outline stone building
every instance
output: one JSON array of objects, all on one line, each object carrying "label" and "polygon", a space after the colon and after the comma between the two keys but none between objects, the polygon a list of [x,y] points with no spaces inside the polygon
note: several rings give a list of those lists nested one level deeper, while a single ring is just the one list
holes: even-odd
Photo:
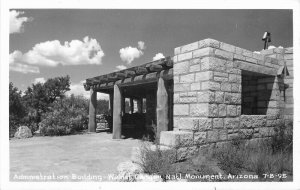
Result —
[{"label": "stone building", "polygon": [[274,127],[293,121],[293,48],[276,48],[262,51],[257,53],[212,39],[206,39],[186,45],[174,48],[174,56],[120,71],[92,78],[86,80],[85,89],[91,91],[90,110],[89,131],[95,131],[95,106],[97,92],[109,93],[110,97],[110,108],[113,119],[113,138],[120,138],[125,128],[122,124],[124,114],[124,104],[125,98],[129,98],[133,109],[133,101],[137,101],[137,113],[141,113],[142,99],[146,101],[146,110],[144,122],[138,124],[146,129],[152,126],[161,145],[177,148],[179,153],[184,152],[183,158],[205,147],[217,146],[236,138],[245,139],[253,141],[274,135]]}]

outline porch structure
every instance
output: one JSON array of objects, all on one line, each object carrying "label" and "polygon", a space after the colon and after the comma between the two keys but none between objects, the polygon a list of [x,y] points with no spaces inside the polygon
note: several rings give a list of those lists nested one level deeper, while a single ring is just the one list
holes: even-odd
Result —
[{"label": "porch structure", "polygon": [[[172,130],[173,126],[173,63],[172,58],[168,57],[155,61],[151,62],[135,67],[95,77],[87,79],[84,85],[85,89],[90,91],[89,119],[88,130],[90,132],[96,132],[96,112],[97,92],[109,94],[109,114],[112,119],[113,139],[120,139],[125,133],[137,133],[141,136],[144,135],[159,139],[160,133],[162,131]],[[125,113],[125,99],[129,100],[129,113]]]}]

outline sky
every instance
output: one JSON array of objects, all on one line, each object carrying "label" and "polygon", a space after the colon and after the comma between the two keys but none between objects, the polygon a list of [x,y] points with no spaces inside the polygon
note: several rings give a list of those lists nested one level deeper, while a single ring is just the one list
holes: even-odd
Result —
[{"label": "sky", "polygon": [[[293,10],[241,10],[233,9],[213,10],[195,9],[191,10],[185,9],[159,9],[153,10],[137,9],[133,10],[127,9],[94,9],[10,9],[9,60],[9,80],[18,88],[23,91],[33,83],[42,82],[53,77],[69,75],[71,79],[71,93],[88,97],[90,92],[85,92],[82,84],[85,79],[138,65],[167,56],[174,56],[174,48],[207,38],[211,38],[253,51],[260,51],[263,47],[262,35],[266,31],[271,32],[272,38],[271,46],[293,47]],[[108,97],[100,95],[100,99]]]}]

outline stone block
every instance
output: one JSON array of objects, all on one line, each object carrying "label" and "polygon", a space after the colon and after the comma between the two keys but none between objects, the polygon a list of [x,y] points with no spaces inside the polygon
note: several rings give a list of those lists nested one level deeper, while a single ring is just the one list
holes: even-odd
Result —
[{"label": "stone block", "polygon": [[237,83],[241,83],[241,75],[233,74],[229,74],[228,82],[229,81],[230,82]]},{"label": "stone block", "polygon": [[205,140],[207,140],[206,135],[207,137],[207,132],[197,132],[195,133],[194,134],[194,145],[199,145],[204,144],[208,141]]},{"label": "stone block", "polygon": [[196,72],[200,71],[200,64],[195,64],[197,65],[192,65],[190,66],[190,70],[188,71],[192,72]]},{"label": "stone block", "polygon": [[209,142],[213,142],[222,141],[227,139],[227,131],[225,130],[215,130],[211,131],[208,131],[207,134],[207,141]]},{"label": "stone block", "polygon": [[224,128],[223,122],[223,118],[213,118],[213,129],[217,129]]},{"label": "stone block", "polygon": [[181,53],[181,47],[178,47],[174,49],[174,54],[177,55]]},{"label": "stone block", "polygon": [[256,64],[258,63],[257,59],[252,58],[250,57],[246,57],[246,61]]},{"label": "stone block", "polygon": [[234,105],[228,105],[227,108],[227,116],[237,116],[236,106]]},{"label": "stone block", "polygon": [[211,47],[215,48],[219,48],[220,46],[220,42],[216,40],[212,39],[206,39],[199,41],[199,48]]},{"label": "stone block", "polygon": [[205,59],[204,57],[202,61],[204,62],[208,62],[209,64],[209,70],[213,71],[224,72],[226,68],[226,60],[221,59],[214,57],[206,57]]},{"label": "stone block", "polygon": [[178,76],[173,76],[173,79],[175,84],[178,83],[179,83],[179,76],[177,75]]},{"label": "stone block", "polygon": [[198,150],[197,146],[194,146],[190,147],[183,147],[178,149],[177,152],[177,160],[179,161],[184,160],[190,157],[191,157],[198,152]]},{"label": "stone block", "polygon": [[209,104],[208,107],[209,107],[208,110],[209,114],[207,115],[210,117],[218,117],[218,105],[216,104]]},{"label": "stone block", "polygon": [[178,129],[182,130],[197,131],[199,127],[199,119],[194,117],[183,117],[176,119],[176,124],[174,121],[174,127],[178,128]]},{"label": "stone block", "polygon": [[262,127],[264,128],[259,128],[258,138],[259,137],[269,137],[274,135],[275,133],[274,128],[272,127]]},{"label": "stone block", "polygon": [[181,47],[181,53],[183,53],[195,50],[196,49],[198,49],[198,42],[195,42],[187,45],[185,45]]},{"label": "stone block", "polygon": [[208,88],[210,90],[220,90],[220,83],[219,82],[215,82],[209,81],[208,84],[209,85]]},{"label": "stone block", "polygon": [[209,71],[204,71],[206,72],[199,72],[195,73],[195,82],[204,81],[205,81],[209,80],[213,78],[213,73]]},{"label": "stone block", "polygon": [[186,52],[188,53],[178,54],[178,61],[182,61],[192,59],[192,52]]},{"label": "stone block", "polygon": [[219,113],[219,117],[225,117],[227,115],[226,108],[226,104],[220,104],[218,105]]},{"label": "stone block", "polygon": [[233,53],[228,52],[217,49],[215,51],[215,55],[218,57],[223,58],[229,60],[233,60]]},{"label": "stone block", "polygon": [[239,83],[232,83],[231,86],[231,91],[234,92],[241,92],[242,85]]},{"label": "stone block", "polygon": [[229,52],[235,53],[235,46],[225,43],[221,42],[220,45],[220,49],[222,49]]},{"label": "stone block", "polygon": [[207,56],[213,55],[213,51],[214,49],[210,47],[208,47],[199,49],[193,51],[193,58],[195,58]]},{"label": "stone block", "polygon": [[243,51],[242,55],[248,57],[253,57],[253,52],[243,49]]},{"label": "stone block", "polygon": [[224,77],[214,77],[214,81],[220,82],[227,81],[228,81],[228,78]]},{"label": "stone block", "polygon": [[210,103],[214,102],[214,92],[210,91],[199,91],[201,92],[197,92],[197,99],[199,103]]},{"label": "stone block", "polygon": [[234,59],[245,60],[246,60],[246,57],[242,55],[238,54],[234,54]]},{"label": "stone block", "polygon": [[243,49],[238,47],[235,47],[235,53],[238,54],[242,54],[243,53]]},{"label": "stone block", "polygon": [[177,115],[189,115],[189,105],[187,104],[174,104],[174,113],[175,117]]},{"label": "stone block", "polygon": [[240,137],[239,133],[231,133],[233,134],[228,134],[228,140],[230,140],[239,139]]},{"label": "stone block", "polygon": [[[174,147],[179,147],[181,143],[183,143],[188,144],[193,143],[193,134],[192,132],[178,131],[162,131],[160,135],[160,144],[165,146]],[[185,141],[187,142],[184,142]]]},{"label": "stone block", "polygon": [[215,75],[213,76],[224,77],[228,77],[228,73],[220,72],[215,71],[213,74]]},{"label": "stone block", "polygon": [[183,83],[189,83],[194,82],[195,78],[195,74],[193,73],[189,74],[181,75],[180,78],[180,82]]},{"label": "stone block", "polygon": [[235,129],[239,127],[239,118],[224,118],[224,127],[228,129]]},{"label": "stone block", "polygon": [[208,118],[199,118],[198,123],[199,121],[199,129],[197,130],[202,131],[206,131],[212,129],[212,119]]},{"label": "stone block", "polygon": [[251,139],[254,135],[254,129],[240,129],[240,137],[244,139]]},{"label": "stone block", "polygon": [[196,104],[190,104],[190,116],[208,116],[208,104],[206,103],[200,103]]},{"label": "stone block", "polygon": [[201,90],[201,83],[199,82],[194,82],[196,83],[191,83],[190,86],[190,90],[192,91],[196,91]]},{"label": "stone block", "polygon": [[185,62],[181,62],[174,64],[173,69],[174,75],[178,74],[182,74],[190,72],[189,71],[189,67],[190,63],[187,61],[183,61]]},{"label": "stone block", "polygon": [[178,84],[174,84],[174,92],[183,92],[190,91],[190,84],[188,83],[180,83]]},{"label": "stone block", "polygon": [[216,91],[215,94],[215,103],[224,103],[224,92],[218,91]]},{"label": "stone block", "polygon": [[239,93],[231,93],[225,92],[225,93],[224,97],[225,103],[232,104],[241,104],[241,94]]},{"label": "stone block", "polygon": [[221,91],[224,91],[231,92],[231,84],[227,82],[222,82],[220,86]]},{"label": "stone block", "polygon": [[267,116],[263,115],[241,115],[241,122],[240,120],[241,124],[241,128],[258,128],[266,126],[266,120]]}]

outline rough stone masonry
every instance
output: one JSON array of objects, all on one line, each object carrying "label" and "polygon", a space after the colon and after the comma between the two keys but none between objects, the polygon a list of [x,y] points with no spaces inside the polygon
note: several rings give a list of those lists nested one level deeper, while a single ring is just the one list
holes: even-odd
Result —
[{"label": "rough stone masonry", "polygon": [[180,159],[188,157],[200,150],[214,146],[219,146],[236,138],[247,139],[250,143],[274,135],[274,127],[292,121],[293,117],[293,48],[277,48],[261,51],[260,54],[212,39],[206,39],[175,48],[173,60],[174,62],[174,127],[173,131],[162,131],[160,137],[160,144],[165,146],[176,147]]}]

